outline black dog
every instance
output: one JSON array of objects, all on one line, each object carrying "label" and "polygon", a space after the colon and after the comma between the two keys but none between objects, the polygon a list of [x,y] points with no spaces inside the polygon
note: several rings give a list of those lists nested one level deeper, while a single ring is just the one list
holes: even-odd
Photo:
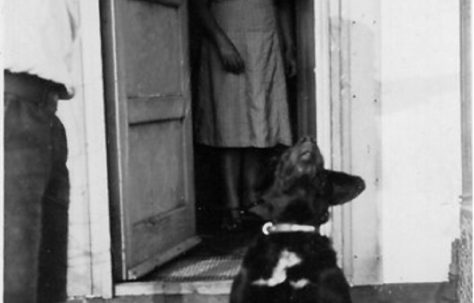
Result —
[{"label": "black dog", "polygon": [[244,258],[240,272],[233,282],[230,303],[257,302],[267,303],[276,302],[351,302],[349,286],[341,270],[337,265],[335,253],[328,238],[318,233],[318,227],[329,219],[329,206],[342,204],[356,198],[365,188],[365,182],[359,177],[324,169],[324,161],[315,141],[310,138],[304,138],[295,145],[282,154],[276,168],[273,184],[263,198],[264,203],[254,208],[254,213],[271,221],[263,226],[262,233],[249,248]]}]

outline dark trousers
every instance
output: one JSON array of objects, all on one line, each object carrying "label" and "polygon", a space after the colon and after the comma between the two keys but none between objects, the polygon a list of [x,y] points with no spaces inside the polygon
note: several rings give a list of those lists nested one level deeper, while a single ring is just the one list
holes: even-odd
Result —
[{"label": "dark trousers", "polygon": [[68,215],[69,197],[69,179],[66,165],[67,153],[67,145],[64,127],[55,114],[57,99],[53,84],[30,76],[5,73],[4,111],[5,115],[4,128],[5,167],[4,244],[4,303],[11,303],[49,303],[65,301],[66,295]]}]

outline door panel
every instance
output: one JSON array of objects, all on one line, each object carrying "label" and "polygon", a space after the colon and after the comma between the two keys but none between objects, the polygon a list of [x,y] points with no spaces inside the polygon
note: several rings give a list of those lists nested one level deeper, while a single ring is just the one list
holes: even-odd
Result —
[{"label": "door panel", "polygon": [[182,33],[183,5],[178,8],[169,7],[138,0],[129,0],[120,2],[123,13],[123,34],[126,40],[125,51],[127,74],[127,92],[129,97],[177,94],[181,93],[180,79],[183,73],[182,62],[184,53],[183,44],[180,40]]},{"label": "door panel", "polygon": [[179,119],[187,114],[186,111],[189,110],[189,106],[182,102],[182,96],[164,96],[160,97],[132,98],[128,99],[131,104],[133,101],[133,106],[128,106],[128,119],[130,123],[137,123],[152,122],[158,120],[168,120]]},{"label": "door panel", "polygon": [[[183,164],[181,160],[181,155],[183,154],[182,147],[181,123],[173,121],[168,123],[152,123],[130,126],[129,139],[130,143],[129,174],[129,199],[141,200],[140,207],[130,207],[130,217],[133,222],[151,215],[153,216],[155,212],[166,212],[180,206],[184,203]],[[149,199],[149,197],[158,197],[160,203],[156,203],[155,199]]]},{"label": "door panel", "polygon": [[134,248],[134,254],[131,253],[129,262],[130,266],[127,272],[129,279],[134,279],[139,277],[153,268],[158,264],[163,264],[189,248],[197,244],[196,238],[190,237],[182,239],[176,235],[183,234],[190,234],[194,233],[194,227],[188,223],[194,221],[194,213],[190,211],[186,207],[177,208],[169,212],[149,217],[144,220],[138,221],[133,225],[133,234],[131,246]]},{"label": "door panel", "polygon": [[192,135],[191,128],[189,75],[187,41],[187,13],[186,0],[177,6],[164,6],[150,1],[130,0],[109,0],[102,3],[104,45],[106,68],[106,92],[109,140],[109,151],[111,183],[112,231],[113,235],[115,278],[121,280],[135,279],[200,242],[195,235],[194,192],[192,176]]}]

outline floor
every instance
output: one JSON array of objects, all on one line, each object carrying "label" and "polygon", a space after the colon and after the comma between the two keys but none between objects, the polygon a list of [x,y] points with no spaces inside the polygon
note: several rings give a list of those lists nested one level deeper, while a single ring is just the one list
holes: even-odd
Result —
[{"label": "floor", "polygon": [[155,281],[178,282],[201,281],[213,281],[232,280],[238,272],[241,262],[246,250],[246,248],[259,231],[259,226],[255,224],[246,224],[246,228],[238,232],[221,232],[213,230],[207,230],[200,233],[202,243],[195,248],[171,262],[157,269],[141,279],[139,281]]}]

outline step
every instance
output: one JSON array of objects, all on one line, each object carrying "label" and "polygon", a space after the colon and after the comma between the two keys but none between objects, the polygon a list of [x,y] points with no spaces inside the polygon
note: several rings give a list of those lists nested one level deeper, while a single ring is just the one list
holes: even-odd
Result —
[{"label": "step", "polygon": [[[70,303],[221,303],[228,302],[231,283],[230,279],[221,281],[170,282],[157,281],[153,282],[128,282],[117,285],[117,293],[115,298],[111,299],[92,298],[88,299],[76,299],[67,302]],[[356,286],[351,289],[352,297],[354,303],[432,303],[454,302],[452,298],[446,296],[450,294],[450,284],[445,282],[441,283],[419,283],[391,284],[360,286]]]}]

